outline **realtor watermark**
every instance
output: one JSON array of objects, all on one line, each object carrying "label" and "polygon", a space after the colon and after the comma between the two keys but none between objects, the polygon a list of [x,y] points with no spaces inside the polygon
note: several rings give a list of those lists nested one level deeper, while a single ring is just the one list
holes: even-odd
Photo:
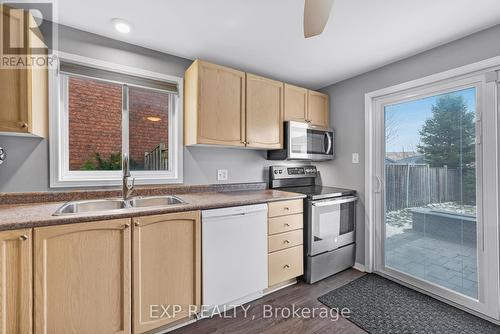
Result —
[{"label": "realtor watermark", "polygon": [[53,54],[54,44],[57,40],[56,35],[56,24],[53,23],[55,19],[55,7],[53,1],[0,1],[2,13],[0,17],[0,69],[15,69],[46,68],[52,65],[56,59]]},{"label": "realtor watermark", "polygon": [[[301,307],[296,305],[284,306],[277,306],[268,304],[264,304],[252,306],[251,304],[245,305],[224,305],[220,306],[216,305],[172,305],[156,304],[150,306],[150,319],[171,319],[183,315],[195,318],[211,318],[215,317],[232,319],[237,318],[250,318],[251,320],[272,319],[288,319],[292,318],[307,319],[319,318],[334,321],[338,321],[340,317],[349,318],[352,312],[347,308],[311,307]],[[254,308],[262,308],[257,310]]]}]

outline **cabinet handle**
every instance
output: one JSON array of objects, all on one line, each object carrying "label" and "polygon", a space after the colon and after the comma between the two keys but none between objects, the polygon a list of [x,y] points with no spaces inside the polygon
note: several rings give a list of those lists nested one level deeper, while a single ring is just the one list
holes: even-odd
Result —
[{"label": "cabinet handle", "polygon": [[286,266],[285,264],[283,268],[285,269],[289,269],[290,267],[290,265],[286,264]]},{"label": "cabinet handle", "polygon": [[24,129],[24,128],[28,128],[28,124],[24,122],[23,123],[19,123],[20,127]]},{"label": "cabinet handle", "polygon": [[285,212],[286,211],[289,211],[291,209],[288,207],[284,207]]},{"label": "cabinet handle", "polygon": [[140,223],[139,222],[135,222],[134,225],[134,226],[139,227],[140,227]]},{"label": "cabinet handle", "polygon": [[290,240],[286,239],[283,241],[285,244],[289,244],[290,242]]},{"label": "cabinet handle", "polygon": [[129,225],[131,224],[127,223],[123,225],[123,229],[127,229],[131,226]]},{"label": "cabinet handle", "polygon": [[286,227],[290,227],[290,224],[288,223],[284,223],[285,228]]},{"label": "cabinet handle", "polygon": [[19,240],[24,241],[28,240],[28,236],[26,235],[21,235],[19,238]]}]

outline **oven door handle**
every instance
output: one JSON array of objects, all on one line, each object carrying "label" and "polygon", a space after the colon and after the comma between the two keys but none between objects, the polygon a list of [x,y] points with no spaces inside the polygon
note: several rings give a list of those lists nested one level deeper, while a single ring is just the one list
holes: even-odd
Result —
[{"label": "oven door handle", "polygon": [[312,205],[316,207],[322,207],[341,204],[347,203],[354,202],[358,200],[358,197],[354,196],[347,196],[349,197],[344,197],[336,200],[332,200],[317,202],[313,202]]}]

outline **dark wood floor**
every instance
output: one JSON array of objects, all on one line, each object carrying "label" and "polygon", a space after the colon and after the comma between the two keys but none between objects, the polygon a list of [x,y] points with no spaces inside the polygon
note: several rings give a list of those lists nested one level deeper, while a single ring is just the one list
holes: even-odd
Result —
[{"label": "dark wood floor", "polygon": [[176,334],[187,333],[214,333],[247,334],[256,333],[277,334],[336,333],[365,333],[364,331],[349,321],[341,317],[337,319],[330,317],[322,317],[318,316],[307,318],[287,317],[285,311],[285,317],[280,316],[268,318],[264,318],[264,306],[268,311],[271,306],[273,310],[284,307],[291,310],[294,303],[296,308],[328,308],[317,300],[318,297],[364,275],[362,272],[350,269],[312,285],[301,282],[266,296],[245,306],[251,305],[245,319],[243,309],[238,309],[234,318],[226,318],[216,317],[201,320],[172,332]]}]

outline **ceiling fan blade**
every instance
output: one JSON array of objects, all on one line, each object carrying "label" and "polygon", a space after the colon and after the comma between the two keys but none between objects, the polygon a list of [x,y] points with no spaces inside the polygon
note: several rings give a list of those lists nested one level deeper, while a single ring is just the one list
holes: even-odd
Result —
[{"label": "ceiling fan blade", "polygon": [[318,35],[322,33],[328,21],[333,4],[334,0],[305,0],[304,13],[304,37],[307,38]]}]

